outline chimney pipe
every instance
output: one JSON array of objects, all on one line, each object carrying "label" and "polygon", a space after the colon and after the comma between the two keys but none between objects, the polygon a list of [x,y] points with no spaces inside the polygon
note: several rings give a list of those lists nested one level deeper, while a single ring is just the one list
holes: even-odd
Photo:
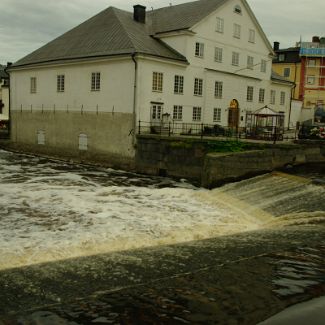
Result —
[{"label": "chimney pipe", "polygon": [[133,17],[135,21],[145,24],[146,18],[146,7],[141,5],[136,5],[132,8],[134,8],[134,13]]},{"label": "chimney pipe", "polygon": [[278,51],[280,46],[280,43],[276,41],[275,43],[274,41],[274,46],[273,47],[274,51]]}]

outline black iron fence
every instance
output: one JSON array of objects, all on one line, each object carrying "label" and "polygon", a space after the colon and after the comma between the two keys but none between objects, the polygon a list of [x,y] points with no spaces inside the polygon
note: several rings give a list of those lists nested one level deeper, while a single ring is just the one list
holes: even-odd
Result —
[{"label": "black iron fence", "polygon": [[150,134],[166,136],[175,136],[180,135],[187,136],[212,137],[220,137],[236,139],[251,139],[269,141],[274,141],[292,140],[296,138],[296,132],[286,133],[285,132],[283,127],[226,127],[215,124],[193,123],[167,122],[150,122],[138,121],[138,134]]},{"label": "black iron fence", "polygon": [[4,139],[9,138],[10,132],[10,122],[7,120],[0,120],[0,138]]}]

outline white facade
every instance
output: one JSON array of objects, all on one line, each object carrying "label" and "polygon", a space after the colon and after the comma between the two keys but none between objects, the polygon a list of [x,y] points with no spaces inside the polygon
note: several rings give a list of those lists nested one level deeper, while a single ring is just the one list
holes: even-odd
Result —
[{"label": "white facade", "polygon": [[187,61],[168,59],[157,56],[137,53],[109,57],[68,60],[60,62],[14,66],[11,70],[11,107],[13,119],[12,141],[52,148],[55,152],[58,147],[63,148],[64,153],[88,151],[91,157],[96,152],[118,161],[122,157],[128,163],[134,158],[134,143],[139,121],[148,123],[162,119],[165,112],[172,123],[217,124],[224,126],[234,126],[232,101],[238,103],[236,110],[235,126],[245,127],[246,113],[255,111],[266,105],[276,111],[284,112],[287,124],[290,105],[291,84],[284,81],[272,79],[271,73],[273,50],[246,2],[239,0],[230,0],[190,29],[186,30],[159,34],[160,40],[186,57]]},{"label": "white facade", "polygon": [[6,83],[5,85],[5,80],[0,81],[0,99],[2,104],[2,108],[0,110],[0,121],[2,120],[7,121],[9,118],[9,87]]}]

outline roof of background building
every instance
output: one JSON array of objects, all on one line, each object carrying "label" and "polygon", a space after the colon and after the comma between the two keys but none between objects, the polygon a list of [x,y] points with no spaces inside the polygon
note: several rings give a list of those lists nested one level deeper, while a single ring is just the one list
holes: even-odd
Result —
[{"label": "roof of background building", "polygon": [[[275,51],[277,55],[277,56],[273,61],[273,63],[297,63],[301,62],[300,53],[300,47],[289,47],[291,48],[284,49],[280,49]],[[279,56],[280,54],[284,54],[284,60],[279,61]]]},{"label": "roof of background building", "polygon": [[289,80],[283,76],[279,75],[279,74],[272,70],[271,79],[275,81],[279,81],[290,84],[294,84],[295,83]]},{"label": "roof of background building", "polygon": [[6,72],[5,70],[6,66],[0,65],[0,79],[8,79],[9,77],[9,76]]}]

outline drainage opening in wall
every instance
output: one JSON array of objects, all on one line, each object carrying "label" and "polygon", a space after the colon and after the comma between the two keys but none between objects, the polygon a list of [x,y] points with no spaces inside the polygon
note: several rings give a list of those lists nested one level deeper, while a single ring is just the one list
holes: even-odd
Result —
[{"label": "drainage opening in wall", "polygon": [[165,169],[159,169],[158,171],[158,175],[162,177],[167,177],[167,170]]}]

